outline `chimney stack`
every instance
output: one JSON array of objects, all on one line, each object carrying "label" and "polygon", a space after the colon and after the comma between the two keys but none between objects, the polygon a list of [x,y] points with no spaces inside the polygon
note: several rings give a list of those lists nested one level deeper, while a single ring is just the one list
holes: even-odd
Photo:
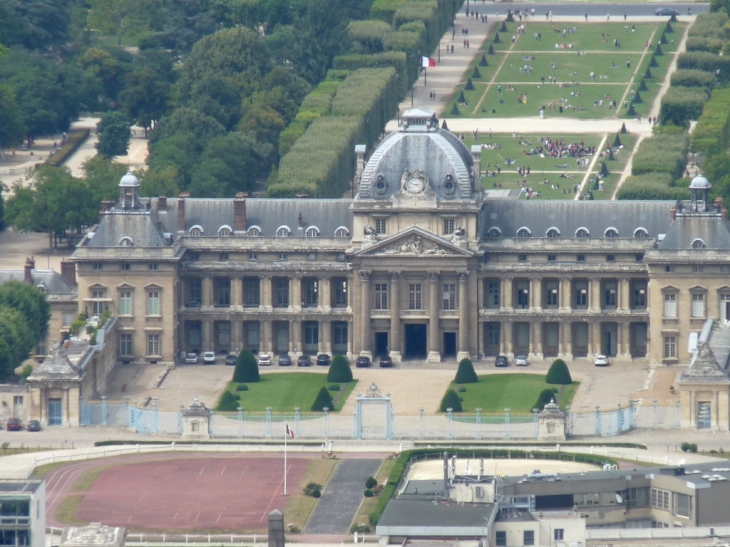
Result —
[{"label": "chimney stack", "polygon": [[187,192],[183,192],[179,194],[178,201],[178,217],[177,228],[178,232],[185,232],[185,200],[191,195]]},{"label": "chimney stack", "polygon": [[234,224],[233,228],[234,232],[245,232],[247,229],[247,220],[246,201],[247,193],[241,192],[236,194],[234,201]]},{"label": "chimney stack", "polygon": [[160,211],[166,211],[167,209],[167,196],[159,196],[157,202],[156,210],[159,212]]},{"label": "chimney stack", "polygon": [[26,258],[24,269],[24,281],[27,283],[32,283],[32,272],[35,268],[35,262],[33,258]]},{"label": "chimney stack", "polygon": [[677,209],[673,207],[673,208],[670,209],[670,216],[673,223],[676,220],[677,210]]},{"label": "chimney stack", "polygon": [[77,283],[76,278],[76,274],[75,263],[68,260],[61,260],[61,275],[64,280],[72,287],[76,287]]}]

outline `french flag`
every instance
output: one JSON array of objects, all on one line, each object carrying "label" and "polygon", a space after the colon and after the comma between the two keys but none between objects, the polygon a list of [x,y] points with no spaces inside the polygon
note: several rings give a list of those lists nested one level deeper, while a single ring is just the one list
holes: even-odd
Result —
[{"label": "french flag", "polygon": [[289,424],[285,424],[286,428],[286,435],[290,438],[294,438],[295,436],[294,431],[287,425]]}]

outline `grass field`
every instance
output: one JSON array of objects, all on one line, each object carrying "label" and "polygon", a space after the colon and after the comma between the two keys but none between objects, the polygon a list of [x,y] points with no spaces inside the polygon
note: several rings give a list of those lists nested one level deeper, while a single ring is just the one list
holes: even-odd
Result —
[{"label": "grass field", "polygon": [[[514,373],[516,374],[498,374],[480,375],[478,384],[465,384],[466,391],[458,393],[462,400],[463,412],[475,412],[477,408],[481,408],[484,414],[502,414],[505,408],[509,408],[512,415],[531,414],[541,391],[548,388],[561,388],[561,386],[545,383],[545,375]],[[561,396],[556,398],[561,408],[569,407],[579,383],[574,382],[565,389]],[[457,390],[458,386],[452,382],[449,388]]]},{"label": "grass field", "polygon": [[[247,383],[248,391],[235,392],[237,383],[231,382],[227,389],[235,395],[240,395],[240,405],[247,413],[265,412],[267,407],[271,407],[273,412],[294,412],[295,408],[299,407],[303,413],[309,412],[321,387],[326,387],[333,384],[325,379],[328,373],[324,372],[262,374],[259,382]],[[335,408],[330,410],[334,412],[340,410],[357,383],[357,379],[347,384],[342,384],[339,392],[334,391],[330,392],[335,400]]]},{"label": "grass field", "polygon": [[[379,496],[364,497],[362,502],[354,519],[350,532],[354,532],[356,527],[360,527],[363,531],[366,526],[369,530],[373,531],[369,521],[369,516],[374,510],[379,500]],[[396,463],[397,459],[387,459],[382,462],[381,466],[375,476],[378,484],[382,485],[387,479]]]},{"label": "grass field", "polygon": [[326,459],[314,460],[310,461],[297,488],[290,492],[285,511],[285,526],[288,528],[291,524],[293,528],[303,531],[317,502],[317,498],[306,496],[303,492],[306,485],[312,482],[325,486],[329,480],[338,463],[338,460]]}]

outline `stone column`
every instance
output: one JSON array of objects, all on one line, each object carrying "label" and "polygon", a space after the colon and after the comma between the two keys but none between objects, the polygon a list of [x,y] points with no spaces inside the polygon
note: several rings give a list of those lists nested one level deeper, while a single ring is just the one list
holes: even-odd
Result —
[{"label": "stone column", "polygon": [[304,352],[302,350],[301,336],[302,326],[300,320],[296,319],[290,321],[290,351],[295,359]]},{"label": "stone column", "polygon": [[559,303],[560,301],[559,311],[563,311],[566,312],[572,310],[571,297],[571,278],[565,278],[560,280],[560,286]]},{"label": "stone column", "polygon": [[290,307],[295,311],[302,311],[302,281],[300,275],[295,275],[290,278],[291,295],[290,303]]},{"label": "stone column", "polygon": [[322,320],[319,324],[319,345],[318,349],[319,353],[323,353],[332,354],[331,337],[331,321],[327,320]]},{"label": "stone column", "polygon": [[353,359],[354,335],[354,322],[355,321],[351,320],[347,322],[348,328],[347,335],[348,339],[347,346],[347,355],[348,359]]},{"label": "stone column", "polygon": [[467,286],[468,280],[468,272],[461,272],[459,276],[459,328],[457,361],[470,358],[469,347],[469,311],[468,290]]},{"label": "stone column", "polygon": [[514,356],[513,339],[513,321],[508,321],[503,323],[504,329],[504,338],[505,342],[504,347],[504,351],[511,360]]},{"label": "stone column", "polygon": [[212,307],[214,304],[213,278],[211,277],[207,276],[202,279],[202,300],[201,307]]},{"label": "stone column", "polygon": [[534,321],[533,324],[533,337],[532,343],[534,359],[541,360],[543,359],[542,328],[542,321]]},{"label": "stone column", "polygon": [[319,279],[318,307],[324,311],[325,313],[329,313],[331,311],[333,298],[331,292],[331,277],[323,277]]},{"label": "stone column", "polygon": [[600,294],[601,282],[600,278],[591,278],[589,281],[589,299],[588,306],[589,310],[595,311],[599,311],[601,308],[601,301]]},{"label": "stone column", "polygon": [[697,429],[697,425],[696,414],[697,411],[696,406],[696,393],[695,389],[691,389],[689,393],[690,397],[689,398],[689,424],[692,429]]},{"label": "stone column", "polygon": [[240,350],[242,346],[242,322],[239,320],[230,320],[231,336],[231,341],[229,350],[231,352]]},{"label": "stone column", "polygon": [[542,278],[531,278],[530,289],[530,297],[531,309],[540,312],[542,311],[542,303],[543,299],[542,290]]},{"label": "stone column", "polygon": [[260,326],[260,337],[259,344],[261,352],[273,352],[274,345],[272,327],[272,321],[268,319],[261,321]]},{"label": "stone column", "polygon": [[620,310],[626,312],[630,312],[631,308],[631,293],[630,289],[631,281],[629,278],[619,279],[619,289],[620,301],[619,306]]},{"label": "stone column", "polygon": [[214,351],[213,338],[213,323],[211,319],[204,319],[202,322],[202,346],[201,351]]},{"label": "stone column", "polygon": [[243,278],[240,276],[232,276],[231,279],[231,307],[236,308],[242,308],[244,303],[243,300]]},{"label": "stone column", "polygon": [[390,275],[390,325],[389,354],[391,358],[396,364],[402,361],[401,345],[401,325],[400,310],[399,271],[392,271]]},{"label": "stone column", "polygon": [[619,322],[618,324],[620,344],[619,351],[619,357],[626,359],[631,359],[630,331],[630,322]]},{"label": "stone column", "polygon": [[260,304],[263,309],[267,311],[271,311],[273,306],[273,277],[269,275],[259,276],[260,288]]},{"label": "stone column", "polygon": [[372,352],[371,348],[372,340],[372,333],[370,316],[371,312],[371,296],[370,292],[371,286],[371,271],[360,271],[361,287],[361,341],[360,355],[372,358]]},{"label": "stone column", "polygon": [[513,308],[513,277],[506,277],[502,279],[501,310],[506,310],[511,311]]},{"label": "stone column", "polygon": [[713,404],[712,402],[713,408],[713,429],[717,431],[721,430],[720,416],[719,407],[719,390],[715,390],[713,393]]},{"label": "stone column", "polygon": [[573,360],[572,351],[572,322],[567,321],[561,324],[562,333],[561,334],[561,341],[562,353],[561,358],[566,359]]},{"label": "stone column", "polygon": [[588,357],[590,360],[595,349],[595,347],[593,344],[593,334],[594,326],[592,322],[587,322],[587,351]]},{"label": "stone column", "polygon": [[428,353],[427,362],[441,362],[439,338],[439,276],[438,272],[429,272],[430,287],[429,302],[429,312],[428,345]]}]

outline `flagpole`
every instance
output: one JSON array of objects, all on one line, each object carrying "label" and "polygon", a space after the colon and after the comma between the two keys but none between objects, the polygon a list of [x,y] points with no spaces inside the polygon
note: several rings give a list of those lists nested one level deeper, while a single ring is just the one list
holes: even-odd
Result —
[{"label": "flagpole", "polygon": [[288,495],[287,492],[287,447],[288,427],[288,423],[285,428],[285,439],[284,462],[284,496]]}]

